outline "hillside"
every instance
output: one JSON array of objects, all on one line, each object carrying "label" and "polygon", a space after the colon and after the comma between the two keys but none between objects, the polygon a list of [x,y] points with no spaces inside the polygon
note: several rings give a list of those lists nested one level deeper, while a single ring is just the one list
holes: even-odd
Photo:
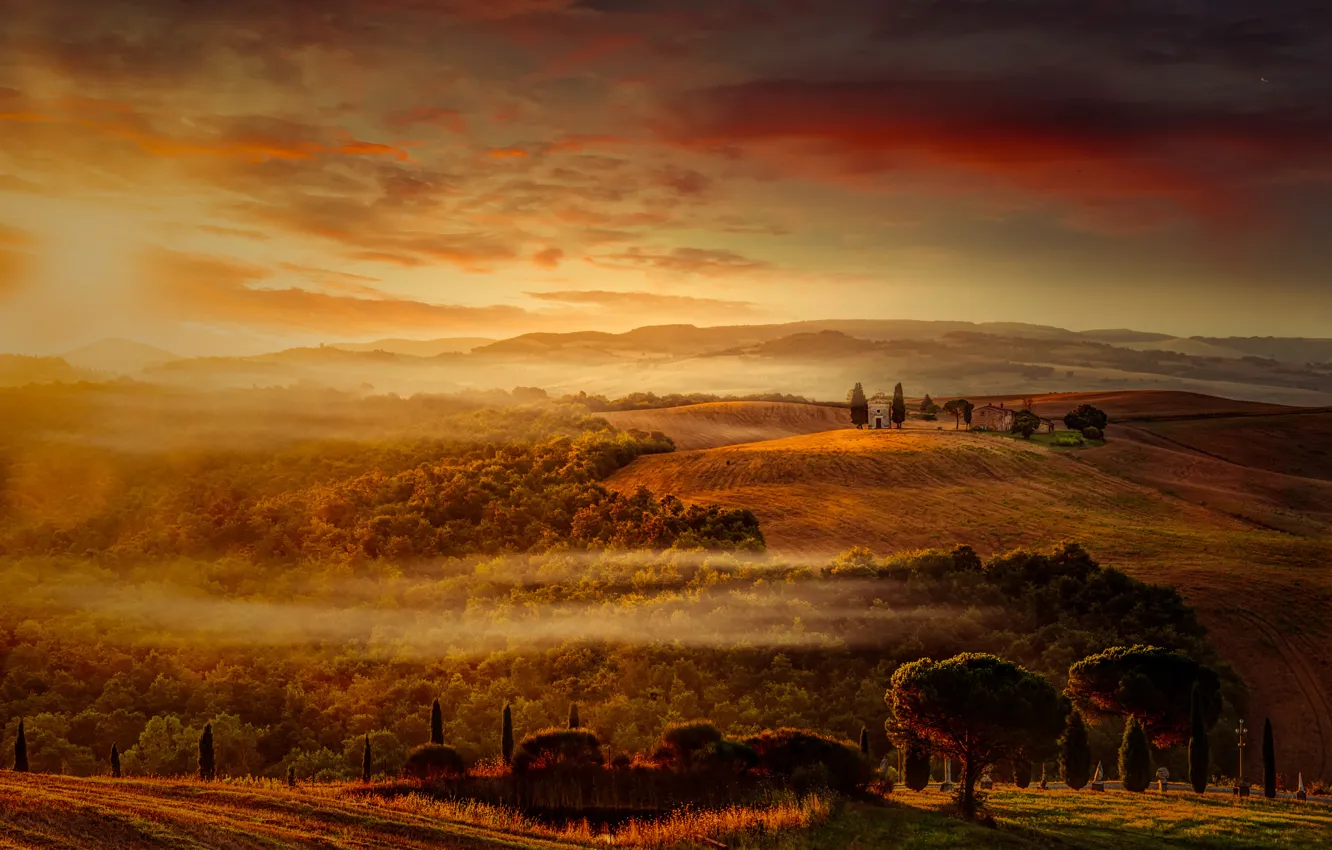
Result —
[{"label": "hillside", "polygon": [[479,347],[491,344],[497,341],[491,338],[480,338],[464,337],[421,340],[389,338],[362,343],[336,343],[325,347],[354,352],[373,352],[378,351],[420,357],[435,357],[442,354],[465,353]]},{"label": "hillside", "polygon": [[991,796],[998,830],[962,822],[942,812],[948,796],[931,789],[917,793],[900,789],[881,804],[843,803],[821,825],[772,834],[721,834],[726,843],[698,837],[687,821],[672,841],[648,835],[541,837],[522,830],[523,822],[415,798],[388,799],[362,794],[359,787],[345,784],[284,786],[272,782],[204,784],[187,780],[116,780],[16,774],[0,771],[0,846],[17,850],[57,847],[101,848],[196,848],[200,850],[248,850],[252,848],[498,848],[679,847],[787,848],[791,850],[840,850],[847,847],[906,848],[1109,848],[1135,850],[1169,845],[1182,848],[1319,847],[1332,826],[1332,806],[1256,800],[1236,807],[1223,792],[1200,798],[1180,792],[1164,797],[1154,791],[1141,794],[1021,790],[1001,785]]},{"label": "hillside", "polygon": [[[1105,562],[1142,579],[1176,585],[1212,631],[1212,641],[1250,685],[1255,717],[1270,715],[1279,727],[1298,731],[1279,744],[1285,764],[1298,763],[1312,776],[1332,770],[1332,660],[1326,615],[1332,602],[1331,541],[1327,535],[1332,491],[1322,479],[1290,477],[1274,470],[1241,466],[1186,448],[1163,449],[1112,425],[1113,438],[1105,448],[1057,453],[1003,437],[944,431],[881,432],[844,430],[639,459],[609,482],[626,492],[643,486],[659,494],[753,510],[773,551],[818,554],[860,544],[882,553],[966,542],[985,554],[1016,546],[1043,546],[1066,538],[1080,541]],[[1205,411],[1211,403],[1167,396],[1163,410],[1177,410],[1181,402]],[[1234,441],[1229,431],[1197,431],[1196,441]],[[1274,418],[1243,418],[1270,429]],[[1271,455],[1274,449],[1251,447],[1250,456]],[[1297,423],[1319,423],[1313,417],[1288,417]]]},{"label": "hillside", "polygon": [[178,355],[153,346],[125,339],[104,339],[63,354],[61,358],[75,367],[105,373],[132,375],[152,367],[156,367],[181,359]]},{"label": "hillside", "polygon": [[619,428],[666,432],[680,450],[700,449],[767,440],[850,427],[848,411],[841,408],[813,405],[776,402],[718,402],[679,407],[630,411],[616,411],[597,414]]}]

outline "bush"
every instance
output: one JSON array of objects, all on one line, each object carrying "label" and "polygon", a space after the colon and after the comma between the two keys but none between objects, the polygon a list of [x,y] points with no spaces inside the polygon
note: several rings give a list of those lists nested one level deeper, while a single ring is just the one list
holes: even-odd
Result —
[{"label": "bush", "polygon": [[1086,443],[1081,435],[1071,432],[1058,432],[1054,437],[1052,443],[1058,447],[1077,447],[1082,446]]},{"label": "bush", "polygon": [[905,783],[910,790],[917,791],[922,791],[928,786],[930,779],[930,753],[921,746],[908,749],[905,760]]},{"label": "bush", "polygon": [[1135,717],[1131,717],[1126,726],[1119,754],[1118,763],[1121,781],[1126,791],[1137,792],[1145,791],[1150,784],[1151,774],[1151,754],[1146,734]]},{"label": "bush", "polygon": [[757,764],[757,755],[751,747],[739,742],[725,740],[719,730],[708,721],[694,721],[672,725],[665,730],[652,758],[657,763],[678,771],[701,770],[715,770],[742,771]]},{"label": "bush", "polygon": [[417,747],[409,755],[403,768],[404,775],[423,781],[458,778],[465,774],[466,766],[462,756],[453,748],[445,745],[432,743]]},{"label": "bush", "polygon": [[869,780],[869,769],[856,744],[822,735],[815,732],[787,727],[775,730],[766,730],[744,741],[755,752],[759,768],[769,774],[789,780],[793,785],[814,780],[823,775],[813,768],[821,764],[827,771],[827,787],[842,793],[851,793],[864,786]]},{"label": "bush", "polygon": [[1093,426],[1087,426],[1081,430],[1081,433],[1084,438],[1088,440],[1098,441],[1104,438],[1103,432],[1100,428]]},{"label": "bush", "polygon": [[525,737],[518,745],[512,764],[514,772],[521,773],[563,768],[598,767],[604,765],[605,760],[600,741],[595,733],[585,728],[557,728],[542,729]]},{"label": "bush", "polygon": [[1101,410],[1089,404],[1082,404],[1064,416],[1065,426],[1072,430],[1081,431],[1089,426],[1102,430],[1108,425],[1108,416]]}]

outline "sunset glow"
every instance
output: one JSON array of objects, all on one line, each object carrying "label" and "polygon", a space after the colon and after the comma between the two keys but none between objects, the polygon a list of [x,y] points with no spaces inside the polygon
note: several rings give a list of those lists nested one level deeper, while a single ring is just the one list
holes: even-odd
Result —
[{"label": "sunset glow", "polygon": [[280,345],[389,336],[502,336],[531,330],[618,330],[658,323],[726,324],[858,316],[1042,322],[1075,328],[1127,326],[1172,333],[1314,335],[1332,319],[1332,296],[1324,285],[1332,142],[1326,16],[1294,3],[1264,4],[1261,16],[1234,2],[1192,13],[1158,11],[1156,6],[1027,8],[1031,3],[624,3],[565,0],[360,0],[194,3],[160,1],[5,0],[0,79],[0,325],[8,350],[42,354],[109,336],[127,336],[189,354],[252,353]]}]

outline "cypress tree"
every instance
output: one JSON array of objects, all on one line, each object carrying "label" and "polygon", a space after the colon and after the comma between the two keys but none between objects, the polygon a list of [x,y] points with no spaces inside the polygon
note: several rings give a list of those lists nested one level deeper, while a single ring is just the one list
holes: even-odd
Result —
[{"label": "cypress tree", "polygon": [[1145,732],[1136,717],[1131,716],[1126,726],[1118,757],[1118,765],[1121,782],[1125,790],[1135,792],[1145,791],[1150,784],[1151,772],[1151,753]]},{"label": "cypress tree", "polygon": [[511,709],[506,703],[503,713],[501,749],[503,759],[506,764],[511,763],[514,750],[514,738]]},{"label": "cypress tree", "polygon": [[198,748],[198,775],[201,780],[210,781],[215,778],[216,772],[212,730],[211,723],[207,723],[199,739]]},{"label": "cypress tree", "polygon": [[867,727],[863,726],[862,727],[859,740],[861,755],[868,757],[870,753],[870,739]]},{"label": "cypress tree", "polygon": [[16,739],[14,747],[14,771],[19,772],[29,772],[29,764],[27,750],[25,728],[25,721],[21,718],[18,726]]},{"label": "cypress tree", "polygon": [[928,786],[930,777],[930,752],[923,747],[910,747],[906,754],[904,768],[906,786],[913,791],[922,791]]},{"label": "cypress tree", "polygon": [[906,409],[902,384],[899,383],[895,386],[891,409],[891,420],[899,429],[906,418]]},{"label": "cypress tree", "polygon": [[110,753],[110,760],[111,774],[113,778],[121,778],[121,764],[117,744],[113,742]]},{"label": "cypress tree", "polygon": [[362,767],[362,781],[366,783],[370,782],[372,771],[372,756],[369,736],[367,733],[364,740],[363,760]]},{"label": "cypress tree", "polygon": [[1264,773],[1264,796],[1269,799],[1275,798],[1276,794],[1277,776],[1275,762],[1274,742],[1272,725],[1269,718],[1265,720],[1262,749]]},{"label": "cypress tree", "polygon": [[1210,765],[1210,748],[1199,688],[1195,683],[1192,691],[1190,712],[1191,716],[1191,732],[1188,746],[1189,766],[1189,777],[1191,786],[1195,792],[1201,794],[1205,793],[1208,784]]},{"label": "cypress tree", "polygon": [[1025,789],[1030,786],[1032,778],[1032,765],[1030,761],[1024,758],[1015,759],[1012,765],[1014,784],[1019,788]]},{"label": "cypress tree", "polygon": [[287,783],[289,787],[296,787],[296,773],[294,765],[289,765],[287,773]]},{"label": "cypress tree", "polygon": [[861,383],[857,382],[848,395],[848,400],[852,422],[858,429],[868,424],[868,401],[863,390]]},{"label": "cypress tree", "polygon": [[430,732],[430,743],[437,745],[444,745],[442,712],[439,700],[435,699],[433,703],[431,711]]},{"label": "cypress tree", "polygon": [[1080,790],[1086,786],[1091,776],[1091,752],[1085,723],[1080,713],[1075,710],[1070,713],[1065,732],[1060,741],[1061,748],[1059,758],[1060,776],[1071,790]]},{"label": "cypress tree", "polygon": [[580,722],[578,710],[576,703],[571,703],[568,718],[568,728],[572,729],[576,729],[580,727]]}]

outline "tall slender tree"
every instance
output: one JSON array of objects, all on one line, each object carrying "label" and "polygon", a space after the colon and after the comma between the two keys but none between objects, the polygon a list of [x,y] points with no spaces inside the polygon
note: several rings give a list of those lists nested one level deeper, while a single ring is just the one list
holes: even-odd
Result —
[{"label": "tall slender tree", "polygon": [[362,780],[365,784],[370,782],[372,773],[372,754],[370,740],[368,733],[365,736],[364,743],[362,765]]},{"label": "tall slender tree", "polygon": [[430,730],[430,744],[444,745],[442,710],[439,701],[436,698],[433,703],[431,711]]},{"label": "tall slender tree", "polygon": [[852,423],[859,429],[868,424],[869,420],[868,411],[868,402],[861,383],[857,382],[853,388],[848,394],[848,401]]},{"label": "tall slender tree", "polygon": [[201,780],[210,781],[216,777],[216,769],[213,736],[211,723],[206,723],[198,743],[198,775]]},{"label": "tall slender tree", "polygon": [[1267,717],[1264,724],[1262,751],[1264,774],[1264,796],[1269,799],[1275,798],[1277,787],[1277,778],[1273,732],[1271,721]]},{"label": "tall slender tree", "polygon": [[580,727],[580,721],[577,704],[572,702],[570,705],[568,720],[568,728],[572,729],[576,729]]},{"label": "tall slender tree", "polygon": [[14,771],[19,772],[28,772],[29,768],[24,719],[20,718],[14,749]]},{"label": "tall slender tree", "polygon": [[1188,744],[1189,776],[1191,786],[1196,793],[1202,794],[1206,792],[1210,770],[1210,747],[1204,713],[1203,699],[1196,681],[1192,689],[1190,705],[1191,731]]},{"label": "tall slender tree", "polygon": [[113,778],[120,778],[122,774],[120,757],[117,744],[113,742],[110,753],[110,762],[111,774]]},{"label": "tall slender tree", "polygon": [[906,417],[906,408],[902,384],[897,382],[894,389],[894,393],[891,408],[891,420],[899,430]]},{"label": "tall slender tree", "polygon": [[289,787],[295,787],[297,783],[295,765],[289,765],[287,773],[287,783]]},{"label": "tall slender tree", "polygon": [[1121,783],[1126,791],[1137,792],[1145,791],[1150,784],[1151,764],[1150,746],[1145,731],[1135,716],[1130,716],[1126,725],[1118,757],[1118,764]]},{"label": "tall slender tree", "polygon": [[502,735],[501,746],[502,756],[506,764],[511,763],[514,750],[514,737],[511,708],[510,706],[506,704],[503,711],[502,726]]},{"label": "tall slender tree", "polygon": [[870,753],[870,738],[868,728],[864,726],[862,726],[859,739],[860,750],[861,754],[868,757]]},{"label": "tall slender tree", "polygon": [[1064,733],[1060,740],[1059,766],[1061,779],[1073,790],[1081,790],[1089,781],[1091,773],[1091,752],[1086,725],[1079,711],[1075,710],[1070,713]]}]

